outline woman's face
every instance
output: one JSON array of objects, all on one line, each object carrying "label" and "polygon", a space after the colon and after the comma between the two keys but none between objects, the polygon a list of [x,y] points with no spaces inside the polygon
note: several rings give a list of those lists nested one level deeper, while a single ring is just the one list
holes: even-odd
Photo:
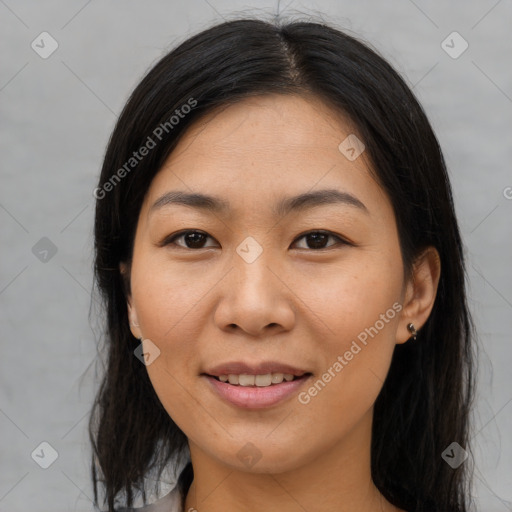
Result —
[{"label": "woman's face", "polygon": [[167,412],[189,439],[191,451],[227,466],[255,472],[281,472],[303,466],[323,454],[334,453],[342,446],[357,442],[369,433],[373,406],[388,371],[394,347],[409,338],[402,309],[406,286],[395,220],[389,199],[370,175],[353,135],[354,129],[316,98],[271,95],[248,99],[208,115],[189,129],[152,182],[139,215],[131,268],[129,309],[133,335],[144,338],[144,350],[149,353],[147,371],[156,392]]}]

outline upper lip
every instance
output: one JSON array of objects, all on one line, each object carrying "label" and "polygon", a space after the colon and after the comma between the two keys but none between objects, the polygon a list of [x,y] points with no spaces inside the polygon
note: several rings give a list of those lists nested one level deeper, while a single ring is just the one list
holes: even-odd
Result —
[{"label": "upper lip", "polygon": [[242,374],[253,375],[263,375],[271,373],[277,373],[290,374],[299,377],[309,372],[305,370],[275,361],[268,361],[257,363],[247,363],[240,361],[234,361],[220,364],[209,368],[203,373],[213,376],[217,376],[233,374],[238,375]]}]

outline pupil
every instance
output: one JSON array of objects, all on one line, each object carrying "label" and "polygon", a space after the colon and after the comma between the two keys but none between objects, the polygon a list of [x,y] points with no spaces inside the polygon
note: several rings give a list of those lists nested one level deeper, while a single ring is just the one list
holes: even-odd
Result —
[{"label": "pupil", "polygon": [[316,248],[322,248],[325,244],[323,243],[327,240],[328,236],[329,235],[322,233],[314,233],[316,234],[312,234],[308,235],[309,241],[313,240],[313,244],[307,244]]},{"label": "pupil", "polygon": [[201,242],[204,242],[203,238],[204,234],[196,232],[194,232],[186,235],[187,246],[188,245],[192,245],[192,247],[196,248],[200,248],[201,246]]}]

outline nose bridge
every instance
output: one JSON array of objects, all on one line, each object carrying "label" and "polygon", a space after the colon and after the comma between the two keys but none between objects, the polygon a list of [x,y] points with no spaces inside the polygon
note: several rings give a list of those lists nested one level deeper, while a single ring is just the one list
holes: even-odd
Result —
[{"label": "nose bridge", "polygon": [[233,263],[236,287],[235,294],[238,295],[240,300],[254,300],[263,305],[262,301],[271,301],[277,292],[274,290],[275,284],[275,277],[269,269],[271,265],[270,258],[271,252],[268,248],[264,250],[262,246],[252,237],[247,237],[237,248],[233,259]]},{"label": "nose bridge", "polygon": [[216,313],[216,320],[219,327],[223,328],[236,326],[253,335],[261,334],[265,328],[278,326],[289,329],[293,323],[294,315],[289,299],[285,293],[285,288],[272,269],[276,264],[269,249],[265,249],[253,239],[246,240],[237,247],[232,262],[231,276],[227,285]]}]

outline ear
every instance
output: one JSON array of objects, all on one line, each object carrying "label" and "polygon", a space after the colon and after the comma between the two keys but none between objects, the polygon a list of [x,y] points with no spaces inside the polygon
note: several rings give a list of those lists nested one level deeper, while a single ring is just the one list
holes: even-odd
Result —
[{"label": "ear", "polygon": [[409,340],[412,336],[407,327],[411,322],[417,331],[421,329],[427,320],[432,310],[435,301],[441,270],[441,264],[439,255],[437,251],[434,247],[427,247],[416,259],[413,265],[412,274],[406,284],[405,296],[400,321],[397,332],[397,343],[402,344]]},{"label": "ear", "polygon": [[140,329],[136,310],[132,302],[132,301],[129,283],[129,271],[130,273],[129,265],[124,262],[121,262],[119,267],[121,275],[124,281],[125,286],[124,287],[127,300],[128,317],[130,324],[130,329],[134,337],[141,340],[142,335]]}]

